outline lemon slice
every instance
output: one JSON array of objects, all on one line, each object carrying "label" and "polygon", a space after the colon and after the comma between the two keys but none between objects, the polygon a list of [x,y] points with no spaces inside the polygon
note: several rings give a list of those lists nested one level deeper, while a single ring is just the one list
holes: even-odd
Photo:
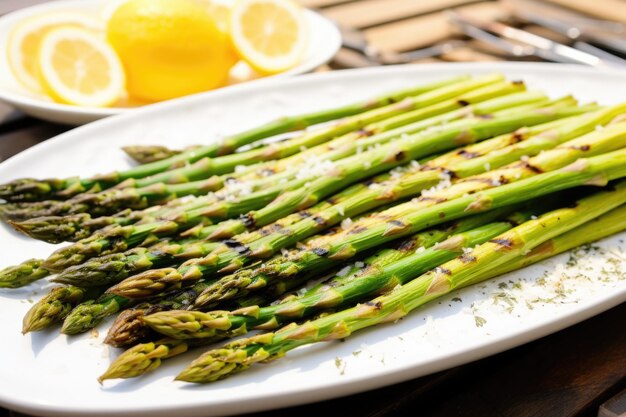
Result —
[{"label": "lemon slice", "polygon": [[38,56],[38,65],[41,82],[46,92],[57,101],[76,105],[97,107],[110,105],[119,99],[124,93],[125,78],[122,65],[114,51],[105,40],[89,31],[74,27],[63,27],[49,30],[41,40]]},{"label": "lemon slice", "polygon": [[235,5],[231,13],[230,27],[233,43],[242,58],[255,69],[263,73],[277,73],[291,68],[299,63],[305,51],[307,42],[307,27],[303,10],[300,6],[289,0],[239,0]]},{"label": "lemon slice", "polygon": [[10,68],[17,80],[27,88],[35,92],[43,92],[37,76],[37,61],[36,57],[40,42],[45,33],[55,27],[70,25],[95,30],[103,30],[103,24],[86,14],[69,11],[65,12],[54,12],[32,17],[18,23],[11,30],[8,37],[7,56]]}]

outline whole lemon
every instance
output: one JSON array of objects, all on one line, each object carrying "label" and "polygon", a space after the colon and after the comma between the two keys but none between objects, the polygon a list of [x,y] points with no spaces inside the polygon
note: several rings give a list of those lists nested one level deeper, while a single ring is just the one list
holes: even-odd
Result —
[{"label": "whole lemon", "polygon": [[129,0],[117,8],[109,20],[107,26],[107,38],[118,54],[126,72],[128,94],[133,98],[145,101],[160,101],[215,88],[226,84],[229,71],[236,61],[236,56],[227,34],[220,30],[206,7],[193,0]]}]

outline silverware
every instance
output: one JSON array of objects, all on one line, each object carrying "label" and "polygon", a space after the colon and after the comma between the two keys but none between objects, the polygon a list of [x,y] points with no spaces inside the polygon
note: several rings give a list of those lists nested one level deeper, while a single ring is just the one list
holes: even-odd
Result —
[{"label": "silverware", "polygon": [[485,22],[465,16],[453,11],[448,11],[447,14],[451,21],[459,27],[466,35],[493,45],[521,57],[533,55],[554,62],[582,64],[597,67],[617,67],[626,68],[626,61],[622,62],[617,61],[617,57],[613,60],[607,60],[588,51],[582,51],[520,29],[515,28],[499,22]]},{"label": "silverware", "polygon": [[[426,48],[422,48],[411,51],[399,53],[394,52],[380,51],[368,42],[364,34],[359,30],[347,27],[336,23],[342,35],[342,47],[360,54],[362,59],[360,63],[358,58],[353,59],[345,57],[344,61],[349,61],[347,66],[363,66],[392,65],[409,63],[418,60],[427,58],[440,56],[466,45],[465,41],[455,40],[451,40],[439,43]],[[338,56],[337,59],[342,60]]]},{"label": "silverware", "polygon": [[506,0],[505,4],[512,10],[515,16],[527,22],[542,26],[565,36],[574,41],[588,41],[615,51],[626,54],[626,24],[598,19],[593,19],[565,9],[534,0]]}]

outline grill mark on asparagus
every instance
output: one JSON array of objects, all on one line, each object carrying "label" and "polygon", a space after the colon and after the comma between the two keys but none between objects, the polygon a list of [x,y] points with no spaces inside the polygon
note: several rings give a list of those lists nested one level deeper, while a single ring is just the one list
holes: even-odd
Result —
[{"label": "grill mark on asparagus", "polygon": [[467,264],[476,261],[476,257],[468,253],[463,253],[459,258],[459,260],[465,264]]},{"label": "grill mark on asparagus", "polygon": [[417,197],[417,202],[429,201],[433,201],[436,203],[441,203],[447,201],[447,199],[446,198],[436,197],[422,196],[418,198]]},{"label": "grill mark on asparagus", "polygon": [[367,231],[368,230],[367,227],[361,226],[362,227],[358,227],[351,230],[347,233],[349,235],[356,234]]},{"label": "grill mark on asparagus", "polygon": [[369,137],[374,135],[375,133],[372,129],[362,128],[357,131],[357,134],[362,137]]},{"label": "grill mark on asparagus", "polygon": [[241,216],[241,218],[240,218],[244,226],[248,228],[254,227],[256,223],[256,221],[253,215],[249,213]]},{"label": "grill mark on asparagus", "polygon": [[411,251],[415,248],[417,243],[415,240],[411,239],[412,240],[407,240],[401,243],[397,248],[397,250],[403,252],[407,252]]},{"label": "grill mark on asparagus", "polygon": [[518,143],[524,140],[525,139],[525,135],[522,133],[517,131],[513,133],[511,137],[512,141],[512,143]]},{"label": "grill mark on asparagus", "polygon": [[494,243],[501,247],[508,249],[510,249],[513,247],[513,243],[511,240],[507,239],[493,239],[488,242]]},{"label": "grill mark on asparagus", "polygon": [[377,310],[381,310],[383,306],[382,302],[379,301],[375,303],[371,301],[367,301],[365,304],[365,305],[373,307]]},{"label": "grill mark on asparagus", "polygon": [[480,154],[475,152],[470,152],[464,149],[462,149],[458,151],[457,154],[458,155],[466,159],[472,159],[477,157],[481,155]]},{"label": "grill mark on asparagus", "polygon": [[310,250],[318,256],[324,257],[325,256],[329,254],[329,250],[322,248],[314,248]]},{"label": "grill mark on asparagus", "polygon": [[521,168],[527,169],[532,172],[538,174],[540,174],[544,172],[543,170],[535,166],[534,166],[527,162],[522,162],[521,166],[523,167]]}]

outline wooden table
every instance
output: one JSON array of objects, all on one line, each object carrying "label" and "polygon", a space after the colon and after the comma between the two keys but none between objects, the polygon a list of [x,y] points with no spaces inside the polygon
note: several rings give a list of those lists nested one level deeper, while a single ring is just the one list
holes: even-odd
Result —
[{"label": "wooden table", "polygon": [[[326,417],[353,415],[374,417],[409,415],[440,417],[460,416],[507,417],[573,417],[596,416],[600,405],[611,398],[625,398],[626,392],[626,303],[605,313],[560,332],[498,355],[436,374],[365,393],[309,405],[255,414],[259,417],[277,417],[318,415]],[[498,2],[474,0],[299,0],[306,6],[315,8],[344,25],[362,30],[369,41],[380,50],[400,52],[428,46],[434,43],[459,36],[447,22],[442,10],[453,7],[483,18],[493,18],[502,14],[504,10]],[[27,148],[69,129],[69,127],[50,123],[23,116],[7,106],[0,104],[0,159],[5,159]],[[551,0],[603,18],[612,18],[626,22],[626,0]],[[501,56],[472,49],[470,41],[469,46],[427,61],[502,60]],[[38,3],[43,0],[1,0],[0,14],[29,4]],[[0,416],[18,416],[12,412],[0,409]],[[335,61],[321,70],[328,70],[338,65]],[[528,27],[529,30],[545,33],[537,27]]]}]

